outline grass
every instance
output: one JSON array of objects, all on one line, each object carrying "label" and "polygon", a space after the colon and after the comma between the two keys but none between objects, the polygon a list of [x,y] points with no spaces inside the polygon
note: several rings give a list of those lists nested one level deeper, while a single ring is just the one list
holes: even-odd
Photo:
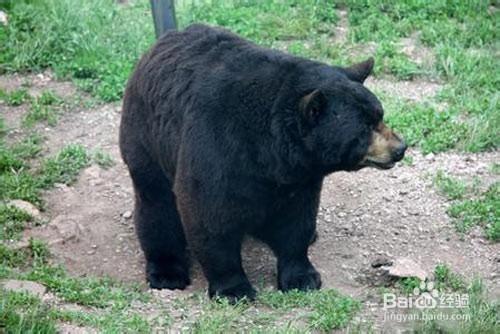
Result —
[{"label": "grass", "polygon": [[486,236],[493,241],[500,241],[500,183],[497,182],[493,184],[483,193],[478,198],[466,200],[452,204],[448,210],[448,214],[455,219],[456,225],[459,231],[466,232],[473,226],[482,226],[485,230]]},{"label": "grass", "polygon": [[393,98],[385,99],[387,112],[386,121],[393,128],[400,132],[410,146],[419,146],[424,154],[429,153],[445,151],[453,148],[460,143],[461,139],[465,137],[468,130],[468,125],[459,120],[454,114],[448,111],[438,111],[433,103],[425,103],[409,102]]},{"label": "grass", "polygon": [[43,121],[47,122],[48,125],[53,126],[57,123],[57,112],[58,110],[54,107],[60,106],[63,102],[60,98],[50,91],[44,91],[41,95],[32,101],[30,108],[28,112],[24,117],[23,124],[28,127],[32,127],[35,123]]},{"label": "grass", "polygon": [[[335,3],[324,0],[286,0],[280,1],[246,0],[212,1],[178,1],[178,18],[181,28],[195,21],[223,26],[262,45],[281,49],[296,55],[320,60],[332,64],[346,65],[371,55],[376,57],[375,76],[392,81],[433,80],[444,85],[436,96],[429,96],[420,101],[410,101],[387,92],[378,93],[385,107],[387,123],[403,134],[407,142],[426,154],[454,150],[477,152],[497,149],[500,143],[500,131],[498,59],[496,54],[498,14],[489,9],[496,4],[482,0],[451,4],[445,0],[438,0],[431,3],[418,0],[401,1],[343,0]],[[50,68],[59,79],[69,79],[101,101],[115,101],[121,99],[126,81],[137,59],[154,41],[152,23],[148,0],[136,0],[125,6],[109,0],[50,0],[42,1],[20,0],[8,5],[9,25],[0,28],[0,73],[35,72]],[[131,302],[148,297],[137,289],[104,279],[70,277],[62,268],[50,264],[48,250],[45,244],[33,239],[27,249],[13,250],[0,243],[0,276],[35,280],[43,283],[62,300],[83,305],[99,312],[69,312],[46,307],[37,300],[27,296],[1,293],[0,332],[52,332],[58,320],[96,328],[103,332],[151,332],[156,321],[168,327],[169,317],[163,314],[155,320],[148,320],[132,310]],[[192,332],[253,331],[293,332],[328,331],[348,326],[360,303],[330,289],[309,293],[262,292],[256,305],[266,308],[266,314],[255,314],[255,308],[247,304],[232,306],[219,302],[199,301],[200,315],[190,324]],[[14,143],[1,139],[9,131],[0,116],[0,196],[2,200],[23,199],[42,207],[41,191],[59,183],[73,183],[80,170],[93,162],[106,169],[113,164],[112,158],[103,151],[88,152],[81,146],[69,145],[52,157],[40,158],[43,139],[35,133]],[[436,186],[451,202],[449,212],[461,232],[477,225],[482,226],[490,240],[498,241],[500,233],[498,183],[482,193],[476,193],[475,187],[440,172],[434,179]],[[44,92],[36,99],[24,88],[12,91],[0,90],[0,103],[8,107],[27,106],[23,123],[30,132],[39,121],[53,126],[64,102],[51,92]],[[472,297],[470,312],[474,320],[459,330],[466,333],[492,332],[498,322],[498,307],[486,300],[483,287],[479,283],[468,290]],[[18,238],[29,219],[25,214],[0,204],[0,241]],[[434,270],[438,289],[457,291],[467,289],[463,280],[441,264]],[[402,38],[412,38],[417,49],[428,48],[429,62],[418,62],[401,49]],[[338,42],[334,27],[339,21],[339,8],[346,9],[349,28],[346,40]],[[420,281],[406,278],[398,283],[402,291],[411,292]],[[297,328],[282,318],[291,314],[293,320],[303,321],[306,328]],[[446,331],[439,323],[432,323],[423,330]]]},{"label": "grass", "polygon": [[122,96],[124,85],[137,58],[153,42],[153,30],[148,3],[144,1],[128,6],[117,6],[114,1],[92,0],[83,2],[75,0],[49,0],[45,1],[17,1],[13,3],[9,12],[9,25],[0,31],[0,71],[23,71],[40,70],[51,66],[58,78],[72,78],[79,86],[106,101],[118,100]]},{"label": "grass", "polygon": [[13,239],[17,239],[20,237],[20,233],[25,229],[26,223],[32,221],[33,218],[27,213],[24,211],[12,206],[0,204],[0,241],[4,241]]},{"label": "grass", "polygon": [[275,291],[262,293],[259,297],[259,301],[265,305],[274,309],[285,310],[301,308],[311,311],[307,316],[309,323],[310,329],[328,332],[336,329],[345,327],[352,319],[354,315],[360,308],[360,303],[349,297],[343,296],[334,290],[325,289],[320,291],[305,292],[297,291],[293,291],[285,293]]},{"label": "grass", "polygon": [[[439,321],[434,319],[430,321],[425,322],[415,329],[415,333],[427,334],[436,333],[450,334],[453,333],[478,333],[493,334],[498,332],[500,320],[500,303],[497,301],[490,301],[487,297],[487,291],[482,281],[476,279],[471,284],[464,292],[468,295],[469,301],[469,306],[462,309],[457,309],[457,314],[471,320],[458,322],[449,322]],[[438,312],[438,309],[430,312]]]},{"label": "grass", "polygon": [[402,278],[397,281],[396,286],[400,291],[407,295],[409,295],[413,293],[414,289],[419,287],[422,281],[419,278],[415,277],[404,277],[406,278]]},{"label": "grass", "polygon": [[462,181],[447,175],[442,171],[440,169],[434,178],[434,183],[443,195],[445,195],[448,199],[452,200],[456,200],[463,199],[465,195],[468,190],[466,183]]},{"label": "grass", "polygon": [[[486,289],[483,282],[479,279],[475,279],[468,283],[462,276],[454,272],[445,264],[439,264],[434,268],[433,288],[439,291],[438,297],[453,295],[467,296],[469,300],[468,307],[447,309],[440,308],[419,310],[426,313],[426,319],[413,328],[412,332],[417,333],[465,333],[497,333],[500,319],[500,303],[488,299]],[[418,278],[407,278],[398,281],[396,287],[405,294],[409,295],[413,293],[413,289],[420,286],[421,282]],[[453,319],[449,317],[452,313],[462,317],[457,319],[469,319],[460,321]],[[436,320],[437,319],[447,319],[446,321]],[[447,318],[442,315],[446,313]]]},{"label": "grass", "polygon": [[0,169],[0,187],[1,199],[18,199],[25,200],[41,207],[42,203],[40,194],[41,190],[52,187],[55,183],[64,183],[69,184],[75,181],[80,170],[89,164],[89,158],[84,148],[78,145],[69,145],[62,149],[56,156],[42,160],[40,167],[36,170],[32,170],[26,159],[23,159],[23,155],[30,156],[36,152],[38,152],[38,148],[34,149],[29,142],[24,146],[17,146],[21,150],[16,154],[16,150],[11,150],[8,146],[0,144],[0,152],[7,152],[3,157],[0,153]]},{"label": "grass", "polygon": [[446,174],[442,171],[438,171],[434,177],[434,184],[443,195],[452,201],[447,210],[448,215],[453,218],[455,226],[459,232],[464,233],[468,232],[473,226],[479,226],[483,228],[487,237],[494,242],[500,241],[500,183],[496,182],[492,184],[484,191],[479,190],[480,185],[477,179],[470,184]]},{"label": "grass", "polygon": [[19,106],[23,104],[31,99],[31,97],[26,89],[22,88],[9,92],[8,92],[2,89],[0,89],[0,101],[6,102],[5,103],[9,106]]},{"label": "grass", "polygon": [[42,303],[40,299],[25,293],[20,293],[0,290],[1,294],[0,301],[0,331],[7,333],[38,333],[42,334],[49,333],[56,333],[55,320],[50,317],[50,311],[48,306]]},{"label": "grass", "polygon": [[39,173],[39,185],[44,188],[48,188],[52,186],[56,183],[61,183],[70,184],[75,181],[81,169],[88,166],[90,161],[90,157],[83,146],[74,144],[70,144],[63,148],[55,157],[46,159],[42,164]]},{"label": "grass", "polygon": [[435,287],[440,291],[466,291],[466,284],[464,278],[457,274],[451,271],[451,270],[446,264],[440,264],[435,267],[434,272],[434,277]]},{"label": "grass", "polygon": [[101,150],[95,150],[92,155],[92,161],[94,162],[102,168],[107,169],[115,165],[115,162],[109,153],[105,152]]}]

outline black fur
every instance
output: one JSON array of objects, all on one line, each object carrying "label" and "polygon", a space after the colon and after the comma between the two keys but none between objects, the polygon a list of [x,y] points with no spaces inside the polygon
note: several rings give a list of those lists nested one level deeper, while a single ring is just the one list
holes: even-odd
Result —
[{"label": "black fur", "polygon": [[253,235],[269,245],[278,258],[278,285],[280,289],[318,289],[321,285],[320,276],[308,259],[308,247],[315,238],[316,219],[322,182],[325,175],[338,170],[356,170],[369,145],[373,127],[382,119],[382,109],[378,100],[361,84],[368,74],[357,68],[347,69],[331,66],[259,47],[225,30],[194,24],[184,31],[166,33],[141,60],[129,82],[125,95],[120,135],[120,147],[133,181],[136,196],[135,219],[138,234],[147,262],[147,278],[152,288],[184,289],[190,282],[187,244],[201,265],[209,283],[209,296],[220,295],[236,299],[244,297],[253,298],[255,293],[244,272],[241,263],[241,242],[245,234]]}]

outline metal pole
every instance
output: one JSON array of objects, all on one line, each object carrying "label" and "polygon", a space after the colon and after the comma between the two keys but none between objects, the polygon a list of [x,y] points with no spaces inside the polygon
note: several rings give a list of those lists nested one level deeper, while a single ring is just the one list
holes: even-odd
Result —
[{"label": "metal pole", "polygon": [[177,25],[175,11],[174,0],[150,0],[154,22],[156,37],[158,38],[162,35],[168,30],[177,30]]}]

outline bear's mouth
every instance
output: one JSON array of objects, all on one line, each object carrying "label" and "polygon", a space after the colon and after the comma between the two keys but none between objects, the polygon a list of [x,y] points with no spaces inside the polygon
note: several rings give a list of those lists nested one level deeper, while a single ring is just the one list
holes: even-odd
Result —
[{"label": "bear's mouth", "polygon": [[374,168],[385,170],[393,168],[395,166],[395,162],[394,161],[382,162],[368,159],[363,162],[364,166],[371,167],[376,167]]}]

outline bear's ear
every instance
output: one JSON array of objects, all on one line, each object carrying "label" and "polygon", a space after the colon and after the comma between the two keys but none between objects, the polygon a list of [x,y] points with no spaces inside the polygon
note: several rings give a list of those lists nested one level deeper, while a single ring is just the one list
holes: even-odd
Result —
[{"label": "bear's ear", "polygon": [[345,69],[347,75],[351,80],[363,83],[370,74],[372,73],[374,65],[374,59],[375,58],[371,57],[366,60],[362,62],[353,65]]},{"label": "bear's ear", "polygon": [[310,93],[306,95],[300,100],[299,109],[302,114],[310,121],[315,121],[317,118],[323,111],[326,105],[326,99],[322,92],[318,89],[316,89]]}]

